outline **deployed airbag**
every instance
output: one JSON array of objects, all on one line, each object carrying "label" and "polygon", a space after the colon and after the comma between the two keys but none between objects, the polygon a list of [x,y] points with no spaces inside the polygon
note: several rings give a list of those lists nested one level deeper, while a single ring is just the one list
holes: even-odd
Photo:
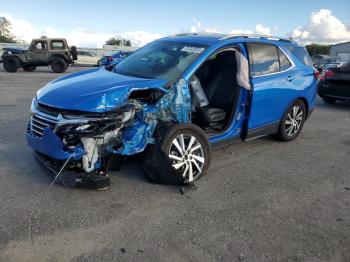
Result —
[{"label": "deployed airbag", "polygon": [[249,74],[249,66],[247,58],[239,52],[235,52],[236,56],[237,68],[236,78],[237,82],[238,85],[243,87],[248,90],[252,90],[251,89]]}]

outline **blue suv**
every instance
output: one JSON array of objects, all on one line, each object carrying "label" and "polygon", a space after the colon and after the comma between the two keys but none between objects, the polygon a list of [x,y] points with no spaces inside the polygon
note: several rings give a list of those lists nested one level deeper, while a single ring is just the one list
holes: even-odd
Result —
[{"label": "blue suv", "polygon": [[119,63],[121,61],[134,52],[128,51],[119,51],[115,53],[112,53],[114,54],[108,56],[104,56],[98,61],[98,65],[101,66],[107,66],[107,65]]},{"label": "blue suv", "polygon": [[316,72],[305,48],[288,39],[267,36],[206,34],[179,34],[155,41],[145,46],[112,67],[91,69],[63,76],[49,83],[38,91],[31,104],[31,116],[26,135],[29,146],[33,148],[39,161],[49,169],[57,182],[67,186],[86,186],[97,188],[109,186],[108,170],[120,167],[120,163],[128,156],[141,154],[140,164],[148,181],[165,184],[189,184],[204,175],[210,164],[212,148],[273,134],[281,141],[294,140],[301,132],[304,122],[310,115],[315,106],[316,88]]}]

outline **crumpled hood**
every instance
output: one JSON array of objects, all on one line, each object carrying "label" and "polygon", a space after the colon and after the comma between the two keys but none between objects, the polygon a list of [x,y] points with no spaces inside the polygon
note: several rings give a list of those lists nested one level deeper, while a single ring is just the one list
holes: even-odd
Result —
[{"label": "crumpled hood", "polygon": [[168,82],[164,80],[147,79],[132,77],[123,75],[108,71],[102,67],[78,72],[61,77],[49,83],[37,92],[37,102],[60,109],[84,111],[89,112],[105,112],[123,106],[126,102],[131,91],[137,89],[147,89],[152,88],[161,89]]}]

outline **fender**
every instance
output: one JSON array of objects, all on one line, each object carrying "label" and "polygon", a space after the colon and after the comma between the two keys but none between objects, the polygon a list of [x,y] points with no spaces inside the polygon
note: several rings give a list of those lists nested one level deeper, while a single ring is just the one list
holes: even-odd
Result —
[{"label": "fender", "polygon": [[4,60],[9,57],[13,57],[17,58],[20,62],[21,66],[23,63],[23,59],[19,56],[16,54],[6,54],[3,56],[3,60]]}]

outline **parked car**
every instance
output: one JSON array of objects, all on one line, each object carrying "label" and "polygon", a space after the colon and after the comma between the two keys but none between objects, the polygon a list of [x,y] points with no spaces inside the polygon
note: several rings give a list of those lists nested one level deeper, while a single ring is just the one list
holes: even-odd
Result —
[{"label": "parked car", "polygon": [[318,84],[318,92],[319,96],[323,98],[324,102],[333,104],[338,100],[350,100],[350,63],[343,63],[338,66],[327,67],[324,71],[320,76],[320,80]]},{"label": "parked car", "polygon": [[95,54],[91,52],[85,51],[77,51],[77,59],[76,64],[81,65],[94,66],[98,66],[98,65],[100,58],[100,57]]},{"label": "parked car", "polygon": [[134,52],[119,51],[109,56],[103,56],[99,61],[99,66],[104,66],[108,65],[112,63],[114,64],[118,63],[124,59],[128,56]]},{"label": "parked car", "polygon": [[31,71],[35,70],[37,66],[50,66],[52,70],[56,73],[61,73],[65,72],[68,66],[73,63],[73,61],[77,59],[76,46],[69,47],[65,39],[61,38],[41,38],[39,39],[33,39],[28,49],[16,48],[3,48],[3,53],[2,57],[4,70],[12,73],[16,72],[20,68],[26,71]]},{"label": "parked car", "polygon": [[317,83],[314,68],[305,48],[287,39],[258,36],[248,36],[181,34],[153,41],[108,70],[102,67],[66,75],[51,82],[38,91],[31,105],[31,117],[26,135],[29,146],[33,148],[37,157],[62,184],[73,186],[84,185],[102,187],[109,185],[108,174],[111,163],[120,163],[125,157],[145,152],[141,164],[147,181],[165,184],[184,184],[191,183],[205,174],[210,164],[212,147],[219,147],[239,141],[245,141],[272,134],[281,141],[291,141],[299,135],[305,121],[314,109]]},{"label": "parked car", "polygon": [[327,70],[329,68],[336,68],[341,66],[347,63],[345,62],[333,62],[328,64],[327,64],[322,71],[325,70]]}]

